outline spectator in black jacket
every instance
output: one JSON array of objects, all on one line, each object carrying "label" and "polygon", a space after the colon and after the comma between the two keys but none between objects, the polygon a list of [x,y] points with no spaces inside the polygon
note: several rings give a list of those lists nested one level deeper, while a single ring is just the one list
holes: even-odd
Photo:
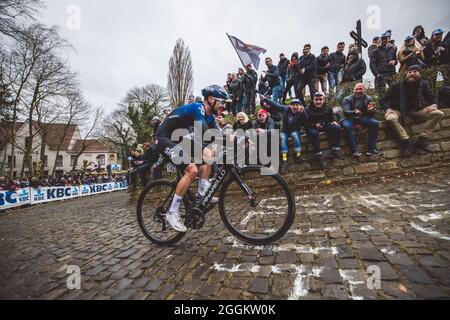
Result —
[{"label": "spectator in black jacket", "polygon": [[341,128],[333,112],[332,108],[326,106],[326,95],[322,92],[317,92],[314,96],[311,106],[307,109],[308,119],[308,124],[306,127],[306,131],[312,142],[316,155],[316,159],[320,167],[323,169],[326,164],[323,158],[323,153],[320,144],[320,133],[327,132],[331,141],[332,149],[332,158],[340,158],[341,142]]},{"label": "spectator in black jacket", "polygon": [[366,89],[363,83],[358,83],[354,89],[354,94],[347,97],[343,100],[342,106],[345,118],[345,120],[341,122],[341,126],[346,130],[351,150],[355,158],[359,158],[361,155],[359,151],[353,129],[354,124],[359,124],[363,126],[368,127],[369,131],[368,152],[367,150],[366,155],[370,156],[374,155],[378,156],[383,154],[377,149],[377,141],[380,125],[379,121],[378,121],[372,117],[376,114],[376,106],[371,97],[366,94]]},{"label": "spectator in black jacket", "polygon": [[294,87],[295,94],[296,98],[298,98],[297,94],[296,89],[298,85],[299,78],[298,73],[299,75],[298,68],[298,53],[293,53],[291,59],[291,60],[288,66],[287,80],[285,90],[284,88],[282,102],[284,105],[288,92],[291,96],[291,88]]},{"label": "spectator in black jacket", "polygon": [[[444,115],[442,111],[438,110],[436,98],[431,90],[427,81],[421,79],[421,70],[420,66],[412,66],[409,69],[405,79],[395,83],[390,87],[383,99],[383,104],[386,120],[400,138],[404,156],[410,156],[416,147],[427,152],[431,152],[428,146],[428,140]],[[423,129],[417,142],[413,145],[408,134],[402,125],[400,121],[405,119],[406,115],[410,115],[428,119]]]},{"label": "spectator in black jacket", "polygon": [[227,76],[227,78],[226,83],[224,87],[227,91],[230,95],[231,94],[230,89],[229,87],[232,80],[232,73],[228,73]]},{"label": "spectator in black jacket", "polygon": [[449,62],[448,46],[447,49],[443,42],[443,35],[444,31],[442,29],[438,29],[433,31],[431,39],[425,48],[424,52],[425,56],[425,61],[429,68],[430,67],[448,64]]},{"label": "spectator in black jacket", "polygon": [[448,85],[449,81],[450,55],[449,50],[450,50],[449,45],[443,42],[443,35],[444,31],[442,29],[438,29],[433,31],[431,39],[426,46],[424,50],[425,62],[429,68],[431,68],[432,75],[431,76],[431,85],[434,90],[436,87],[437,75],[440,70],[444,78],[444,83]]},{"label": "spectator in black jacket", "polygon": [[329,84],[329,89],[330,93],[334,93],[336,89],[339,85],[342,78],[342,72],[346,62],[346,57],[343,53],[345,49],[345,43],[343,42],[338,43],[336,52],[330,54],[331,65],[330,65],[328,74]]},{"label": "spectator in black jacket", "polygon": [[282,115],[282,129],[280,133],[281,150],[282,158],[282,167],[286,169],[288,162],[287,163],[288,147],[288,139],[291,137],[294,143],[294,149],[296,153],[296,161],[301,161],[302,157],[301,153],[302,149],[301,142],[301,127],[307,125],[307,115],[305,112],[304,103],[297,99],[293,99],[290,105],[286,106],[271,100],[261,97],[261,101],[265,106],[263,107],[271,112],[277,110]]},{"label": "spectator in black jacket", "polygon": [[136,189],[136,181],[138,173],[137,168],[144,162],[139,158],[141,157],[143,153],[142,149],[138,148],[137,148],[129,152],[130,153],[128,159],[128,188],[127,192],[134,192]]},{"label": "spectator in black jacket", "polygon": [[244,76],[244,69],[242,68],[238,68],[238,70],[237,75],[238,79],[242,81]]},{"label": "spectator in black jacket", "polygon": [[369,46],[368,51],[369,59],[370,59],[373,52],[381,43],[381,38],[378,36],[377,36],[373,38],[373,41],[371,45]]},{"label": "spectator in black jacket", "polygon": [[232,80],[230,84],[229,85],[230,94],[232,95],[232,99],[231,110],[233,114],[234,115],[238,114],[237,113],[242,111],[243,100],[244,92],[244,87],[242,81],[238,78],[236,73],[232,73]]},{"label": "spectator in black jacket", "polygon": [[331,65],[331,59],[329,55],[329,48],[326,46],[321,49],[321,53],[322,54],[317,57],[317,77],[315,83],[315,90],[316,92],[320,90],[326,94],[324,95],[328,95],[328,74],[329,68]]},{"label": "spectator in black jacket", "polygon": [[270,58],[266,58],[265,61],[268,70],[263,72],[262,75],[262,80],[264,81],[268,80],[269,89],[269,93],[274,101],[278,101],[281,97],[282,93],[281,86],[280,74],[279,70],[277,66],[273,65],[273,60]]},{"label": "spectator in black jacket", "polygon": [[144,153],[140,160],[143,161],[138,168],[138,172],[141,182],[142,186],[145,187],[147,183],[146,174],[150,169],[154,180],[162,179],[162,171],[161,166],[164,161],[164,157],[159,152],[156,144],[145,143],[144,146]]},{"label": "spectator in black jacket", "polygon": [[308,86],[311,96],[313,96],[315,92],[314,86],[316,77],[317,65],[316,57],[311,52],[311,45],[306,44],[303,50],[303,54],[300,58],[298,67],[299,77],[299,81],[298,85],[296,89],[298,97],[302,100],[304,100],[303,93],[303,89]]},{"label": "spectator in black jacket", "polygon": [[259,78],[258,87],[258,93],[262,95],[270,95],[269,84],[268,86],[267,79],[263,79],[262,77]]},{"label": "spectator in black jacket", "polygon": [[285,89],[287,78],[288,68],[290,61],[285,57],[284,53],[281,53],[279,57],[280,57],[280,62],[279,60],[278,66],[280,74],[281,85],[282,87],[282,91],[286,90]]},{"label": "spectator in black jacket", "polygon": [[390,43],[391,33],[388,31],[381,36],[381,44],[372,54],[370,61],[370,67],[372,72],[375,77],[375,86],[381,98],[386,90],[386,85],[390,86],[393,83],[396,72],[397,58],[397,48]]},{"label": "spectator in black jacket", "polygon": [[246,66],[246,72],[243,77],[244,95],[244,99],[243,103],[244,105],[244,109],[247,114],[254,114],[256,109],[256,89],[258,78],[257,72],[253,69],[251,64]]},{"label": "spectator in black jacket", "polygon": [[367,68],[366,64],[364,60],[359,58],[359,54],[356,52],[352,52],[348,55],[348,59],[343,71],[343,73],[341,85],[338,90],[338,95],[337,100],[340,104],[344,97],[351,94],[356,84],[363,82],[363,77],[366,72]]}]

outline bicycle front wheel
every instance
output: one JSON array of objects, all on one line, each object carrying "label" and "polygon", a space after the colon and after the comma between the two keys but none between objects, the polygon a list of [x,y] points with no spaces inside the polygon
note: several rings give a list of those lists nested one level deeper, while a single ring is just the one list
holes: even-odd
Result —
[{"label": "bicycle front wheel", "polygon": [[[291,227],[295,216],[295,199],[287,183],[283,177],[278,174],[268,175],[261,175],[261,169],[267,169],[260,166],[248,166],[238,170],[239,175],[246,186],[242,186],[235,179],[231,178],[226,181],[221,191],[219,205],[219,210],[222,220],[229,231],[236,237],[245,242],[256,245],[268,245],[282,238]],[[251,198],[244,192],[244,188],[248,188],[252,194]]]}]

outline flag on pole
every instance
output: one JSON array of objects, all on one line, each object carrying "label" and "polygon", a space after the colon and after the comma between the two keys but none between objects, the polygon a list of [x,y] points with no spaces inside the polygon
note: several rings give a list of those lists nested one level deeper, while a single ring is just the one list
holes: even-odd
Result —
[{"label": "flag on pole", "polygon": [[250,64],[252,64],[258,71],[260,60],[259,56],[267,52],[267,50],[254,45],[244,43],[244,42],[237,38],[233,36],[227,34],[241,61],[244,67]]}]

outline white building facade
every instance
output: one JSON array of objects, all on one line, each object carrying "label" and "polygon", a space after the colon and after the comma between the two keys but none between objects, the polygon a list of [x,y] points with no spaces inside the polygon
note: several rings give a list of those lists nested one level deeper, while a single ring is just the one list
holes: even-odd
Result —
[{"label": "white building facade", "polygon": [[[72,171],[75,160],[80,151],[84,149],[79,157],[75,166],[76,170],[80,170],[85,160],[89,163],[88,169],[97,169],[106,170],[108,165],[112,165],[117,163],[117,153],[110,150],[109,146],[97,140],[89,140],[83,141],[79,129],[76,125],[67,126],[66,124],[49,124],[45,147],[45,168],[42,176],[47,176],[52,174],[54,167],[56,176],[61,176]],[[16,133],[16,146],[14,160],[11,154],[12,150],[12,146],[10,141],[5,134],[0,136],[0,161],[2,161],[8,171],[13,170],[13,177],[21,177],[22,171],[24,176],[31,176],[26,162],[25,155],[26,141],[30,131],[29,122],[18,123]],[[37,125],[33,123],[32,128],[33,142],[32,147],[31,162],[40,162],[42,139],[41,131]]]}]

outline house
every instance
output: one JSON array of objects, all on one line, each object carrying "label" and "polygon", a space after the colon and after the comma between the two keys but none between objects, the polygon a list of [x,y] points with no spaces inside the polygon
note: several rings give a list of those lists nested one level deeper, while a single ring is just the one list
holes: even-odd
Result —
[{"label": "house", "polygon": [[[45,140],[45,149],[44,176],[51,175],[56,164],[55,176],[60,176],[71,171],[78,154],[80,154],[75,165],[76,170],[80,170],[85,160],[89,163],[89,168],[94,169],[99,168],[105,170],[108,165],[117,163],[117,153],[111,150],[107,144],[97,140],[83,140],[78,126],[74,124],[70,125],[64,124],[52,124],[38,125],[38,123],[33,121],[31,125],[33,136],[33,141],[31,159],[32,162],[40,162],[41,149],[43,140]],[[25,146],[29,136],[30,124],[27,120],[26,122],[18,122],[16,128],[16,141],[15,156],[12,158],[11,151],[12,124],[3,125],[0,129],[0,162],[6,163],[6,170],[13,170],[13,176],[19,177],[23,171],[25,175],[29,176],[29,170],[26,164],[25,153]],[[48,138],[43,139],[44,135]],[[43,128],[45,128],[45,135]]]}]

